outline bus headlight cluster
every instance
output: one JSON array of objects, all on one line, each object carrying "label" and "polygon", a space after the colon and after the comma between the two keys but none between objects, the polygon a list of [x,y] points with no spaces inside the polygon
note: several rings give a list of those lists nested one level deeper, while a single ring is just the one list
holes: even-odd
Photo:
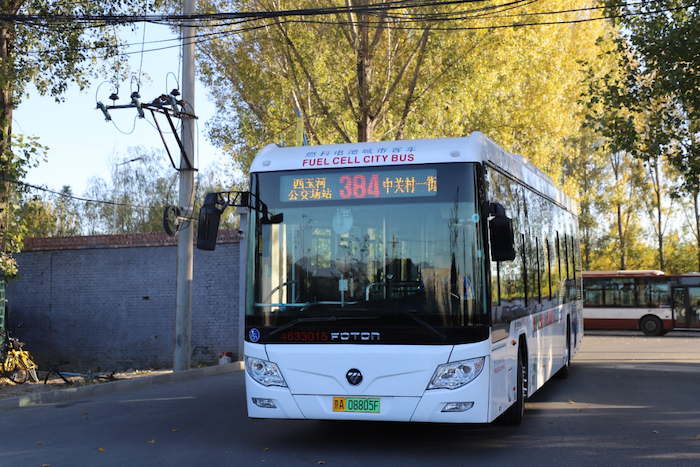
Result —
[{"label": "bus headlight cluster", "polygon": [[427,388],[428,389],[456,389],[462,387],[472,381],[480,374],[484,367],[485,361],[485,357],[476,358],[443,364],[438,366]]},{"label": "bus headlight cluster", "polygon": [[271,386],[288,387],[278,367],[275,363],[257,358],[245,356],[246,371],[257,382],[265,386]]}]

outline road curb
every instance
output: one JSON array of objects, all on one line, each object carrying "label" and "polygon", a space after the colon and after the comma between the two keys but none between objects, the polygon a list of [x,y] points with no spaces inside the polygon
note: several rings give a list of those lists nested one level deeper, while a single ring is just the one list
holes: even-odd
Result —
[{"label": "road curb", "polygon": [[243,362],[232,362],[234,363],[213,366],[177,372],[90,385],[31,394],[5,399],[0,399],[0,411],[17,408],[34,406],[88,398],[94,396],[106,394],[123,392],[146,387],[184,381],[239,371],[243,369]]}]

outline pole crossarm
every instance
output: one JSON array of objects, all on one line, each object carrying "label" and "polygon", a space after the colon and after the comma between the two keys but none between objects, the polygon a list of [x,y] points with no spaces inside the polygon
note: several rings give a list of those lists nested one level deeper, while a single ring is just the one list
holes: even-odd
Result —
[{"label": "pole crossarm", "polygon": [[[150,111],[173,168],[178,171],[183,170],[191,170],[198,171],[192,164],[190,155],[187,152],[180,137],[179,137],[172,118],[182,118],[199,119],[196,115],[188,113],[183,110],[187,105],[185,101],[175,99],[175,90],[172,94],[168,95],[163,94],[149,103],[140,103],[132,94],[132,102],[128,104],[118,105],[105,105],[99,101],[96,108],[103,112],[106,121],[112,121],[109,110],[136,109],[140,118],[144,117],[144,109]],[[186,167],[184,168],[177,166],[171,153],[162,130],[154,113],[159,113],[164,115],[168,121],[169,125],[185,161]]]}]

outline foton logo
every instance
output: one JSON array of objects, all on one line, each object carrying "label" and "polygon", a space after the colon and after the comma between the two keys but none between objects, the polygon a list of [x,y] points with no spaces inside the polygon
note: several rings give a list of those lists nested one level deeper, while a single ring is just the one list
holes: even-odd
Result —
[{"label": "foton logo", "polygon": [[331,332],[331,340],[334,341],[340,340],[341,341],[380,341],[380,332]]},{"label": "foton logo", "polygon": [[346,373],[346,378],[350,384],[355,386],[361,383],[363,378],[361,372],[357,369],[353,368]]}]

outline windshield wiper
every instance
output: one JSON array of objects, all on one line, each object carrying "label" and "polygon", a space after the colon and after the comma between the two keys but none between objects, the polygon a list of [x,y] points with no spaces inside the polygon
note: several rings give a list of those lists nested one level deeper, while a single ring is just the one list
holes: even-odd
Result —
[{"label": "windshield wiper", "polygon": [[418,323],[432,332],[436,335],[443,341],[447,341],[447,336],[439,331],[434,327],[428,323],[407,311],[402,311],[400,312],[408,316]]}]

